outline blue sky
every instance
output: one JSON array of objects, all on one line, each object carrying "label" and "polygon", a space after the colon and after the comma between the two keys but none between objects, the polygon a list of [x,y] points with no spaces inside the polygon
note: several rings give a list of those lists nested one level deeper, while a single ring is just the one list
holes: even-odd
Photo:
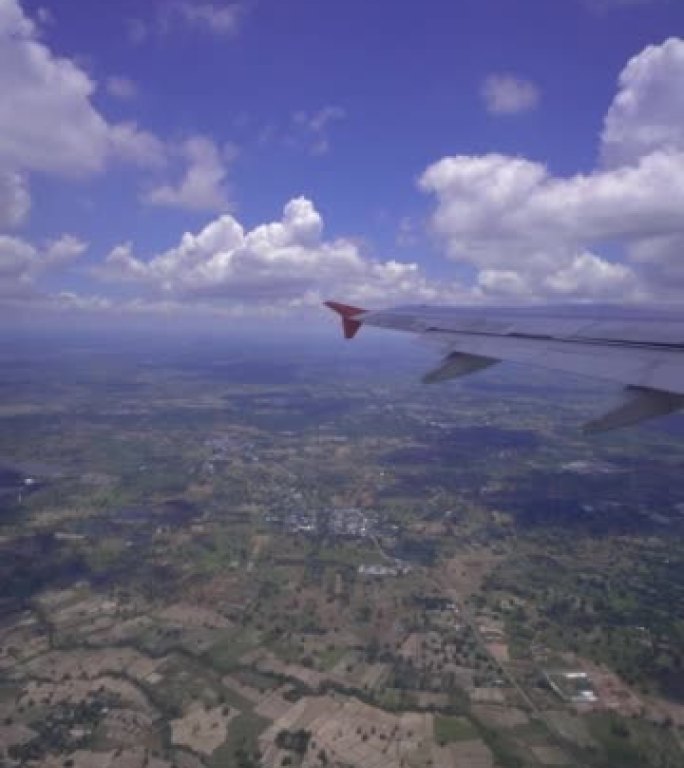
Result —
[{"label": "blue sky", "polygon": [[372,306],[397,302],[680,301],[684,282],[680,255],[684,233],[684,99],[679,93],[684,72],[684,6],[675,0],[430,0],[419,3],[321,0],[119,0],[115,3],[0,1],[0,199],[0,302],[10,317],[121,316],[214,318],[223,315],[266,317],[308,312],[329,295]]}]

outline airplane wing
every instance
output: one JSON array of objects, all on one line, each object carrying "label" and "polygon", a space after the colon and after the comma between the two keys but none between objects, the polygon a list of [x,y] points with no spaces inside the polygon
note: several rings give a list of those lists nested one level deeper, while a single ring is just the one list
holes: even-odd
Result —
[{"label": "airplane wing", "polygon": [[634,424],[648,418],[673,412],[684,406],[684,313],[664,312],[598,307],[502,309],[498,308],[464,309],[460,308],[412,306],[378,310],[366,310],[334,302],[326,302],[327,306],[342,316],[345,336],[351,339],[362,325],[412,332],[443,350],[443,357],[439,365],[423,377],[425,383],[434,383],[473,373],[502,361],[511,361],[609,380],[625,386],[626,401],[613,411],[585,425],[585,431],[598,432]]}]

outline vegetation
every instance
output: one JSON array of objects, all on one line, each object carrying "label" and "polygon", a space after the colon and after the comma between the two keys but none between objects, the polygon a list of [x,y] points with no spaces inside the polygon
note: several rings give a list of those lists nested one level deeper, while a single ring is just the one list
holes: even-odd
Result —
[{"label": "vegetation", "polygon": [[458,741],[474,739],[478,738],[478,731],[468,719],[464,717],[452,717],[436,716],[434,722],[434,734],[436,742],[442,745]]},{"label": "vegetation", "polygon": [[[442,745],[477,740],[503,768],[536,765],[531,747],[560,751],[564,760],[594,768],[673,768],[683,763],[667,701],[684,701],[684,626],[676,609],[684,601],[681,496],[683,444],[668,434],[648,430],[639,441],[606,439],[592,444],[569,438],[564,423],[574,416],[577,391],[555,391],[553,412],[527,389],[525,406],[510,412],[503,404],[513,384],[496,373],[479,393],[408,387],[367,359],[350,374],[272,349],[268,365],[233,348],[234,364],[225,347],[187,350],[103,351],[71,349],[72,363],[20,356],[0,372],[8,400],[0,417],[0,452],[13,466],[0,472],[1,659],[11,673],[0,684],[5,728],[31,728],[39,737],[13,745],[11,754],[23,761],[83,749],[126,748],[126,739],[157,748],[168,762],[182,762],[170,725],[200,708],[229,718],[226,741],[202,760],[211,767],[248,768],[262,762],[260,738],[281,713],[313,696],[375,708],[380,716],[420,711],[434,714],[434,740]],[[576,666],[619,687],[622,716],[601,710],[577,717],[545,683],[544,670]],[[297,766],[304,751],[324,765],[334,761],[307,723],[272,729],[290,764]],[[125,725],[133,736],[105,730],[105,712],[148,708],[153,725]],[[367,748],[397,736],[368,728],[357,735]],[[105,679],[132,686],[110,701],[105,695]],[[83,692],[83,701],[60,705],[71,685]],[[40,700],[26,694],[29,683],[46,686]],[[417,766],[428,751],[424,744],[410,758]],[[39,478],[34,486],[20,486],[29,475]]]}]

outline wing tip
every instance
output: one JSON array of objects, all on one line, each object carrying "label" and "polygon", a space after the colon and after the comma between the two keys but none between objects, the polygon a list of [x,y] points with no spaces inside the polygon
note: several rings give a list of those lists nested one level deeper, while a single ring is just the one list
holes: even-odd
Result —
[{"label": "wing tip", "polygon": [[368,311],[367,310],[353,306],[334,301],[324,301],[324,305],[341,316],[344,335],[345,339],[351,339],[356,335],[362,324],[359,320],[355,319],[355,317]]}]

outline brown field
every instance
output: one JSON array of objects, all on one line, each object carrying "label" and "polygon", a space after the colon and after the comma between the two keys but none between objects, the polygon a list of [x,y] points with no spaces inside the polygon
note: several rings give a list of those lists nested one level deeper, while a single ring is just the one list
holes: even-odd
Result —
[{"label": "brown field", "polygon": [[332,668],[327,675],[328,680],[345,685],[350,685],[362,688],[375,689],[381,687],[388,677],[390,670],[390,665],[383,663],[367,663],[361,655],[352,651],[344,655]]},{"label": "brown field", "polygon": [[13,746],[23,744],[31,740],[37,734],[32,730],[23,724],[0,724],[0,756],[6,755],[6,750]]},{"label": "brown field", "polygon": [[0,671],[10,669],[23,662],[41,654],[49,650],[49,642],[47,636],[41,630],[36,621],[29,616],[25,616],[11,627],[0,631]]},{"label": "brown field", "polygon": [[671,719],[675,727],[680,729],[684,728],[684,705],[656,698],[652,698],[644,701],[649,718],[656,720],[662,720]]},{"label": "brown field", "polygon": [[255,714],[270,720],[275,720],[285,715],[287,711],[291,708],[292,703],[285,700],[281,695],[287,690],[287,686],[267,694],[255,707],[254,710]]},{"label": "brown field", "polygon": [[256,667],[259,671],[270,672],[298,680],[313,690],[317,690],[326,680],[327,676],[312,669],[296,664],[288,664],[282,661],[269,652],[261,655],[256,663]]},{"label": "brown field", "polygon": [[493,643],[488,643],[486,647],[488,651],[498,662],[503,663],[510,661],[508,646],[505,642],[495,642]]},{"label": "brown field", "polygon": [[310,746],[301,766],[320,766],[318,755],[322,749],[330,761],[337,761],[360,768],[393,768],[406,759],[416,766],[428,765],[433,727],[432,715],[419,713],[392,714],[350,698],[332,696],[301,698],[260,737],[264,766],[279,766],[285,753],[275,745],[276,735],[283,730],[307,729],[312,733]]},{"label": "brown field", "polygon": [[130,707],[153,715],[156,712],[143,692],[133,684],[122,679],[106,676],[91,678],[83,680],[69,680],[61,682],[29,682],[22,692],[17,705],[29,707],[45,703],[53,706],[60,703],[78,704],[100,690],[106,691],[116,695]]},{"label": "brown field", "polygon": [[163,663],[165,659],[155,659],[130,648],[114,649],[86,651],[52,651],[26,663],[26,672],[36,677],[53,681],[61,681],[66,677],[91,679],[99,677],[107,673],[124,674],[137,680],[146,680]]},{"label": "brown field", "polygon": [[545,766],[562,766],[570,764],[570,759],[559,748],[551,746],[547,746],[531,746],[530,749],[538,761]]},{"label": "brown field", "polygon": [[529,717],[523,710],[513,707],[504,707],[493,705],[480,704],[473,707],[472,711],[475,717],[487,725],[497,728],[512,728],[526,725],[529,721]]},{"label": "brown field", "polygon": [[491,752],[481,740],[468,740],[451,744],[444,747],[434,746],[432,750],[432,759],[434,768],[494,768],[495,763]]},{"label": "brown field", "polygon": [[149,616],[143,615],[124,620],[113,623],[108,623],[108,626],[92,631],[87,635],[87,643],[92,646],[105,646],[114,645],[128,641],[142,634],[153,624],[152,620]]},{"label": "brown field", "polygon": [[37,763],[32,764],[33,768],[62,768],[69,759],[74,768],[171,768],[171,763],[151,755],[141,747],[121,751],[117,750],[106,752],[93,752],[86,750],[78,750],[68,755],[50,756]]},{"label": "brown field", "polygon": [[494,687],[474,687],[469,693],[471,701],[475,704],[497,704],[501,705],[505,704],[505,695],[502,689]]},{"label": "brown field", "polygon": [[226,676],[221,680],[224,686],[234,691],[247,700],[254,704],[254,712],[267,719],[274,720],[282,716],[291,708],[292,704],[283,698],[283,694],[291,687],[287,685],[263,692],[254,687],[245,684],[231,676]]},{"label": "brown field", "polygon": [[173,744],[188,747],[195,752],[209,756],[226,740],[228,724],[240,712],[229,707],[218,707],[207,709],[199,703],[194,703],[187,711],[183,717],[170,722],[172,733],[171,739]]},{"label": "brown field", "polygon": [[252,551],[251,555],[252,559],[257,559],[263,551],[267,549],[272,537],[266,534],[258,534],[253,537],[252,544]]},{"label": "brown field", "polygon": [[487,547],[477,552],[455,556],[446,561],[439,570],[437,576],[449,594],[456,599],[463,600],[480,589],[484,578],[491,572],[502,559],[502,556],[494,555]]},{"label": "brown field", "polygon": [[580,659],[581,668],[587,672],[598,696],[598,702],[593,708],[599,707],[615,711],[624,716],[639,716],[645,707],[641,699],[634,694],[627,684],[614,673],[605,668],[594,664],[584,659]]},{"label": "brown field", "polygon": [[103,735],[108,741],[116,743],[117,745],[134,746],[144,743],[153,725],[153,719],[144,713],[129,709],[112,709],[106,715],[100,727]]},{"label": "brown field", "polygon": [[228,629],[233,627],[233,623],[216,611],[202,606],[182,602],[170,605],[157,612],[154,616],[162,622],[186,628],[191,627],[213,629]]},{"label": "brown field", "polygon": [[431,631],[427,632],[412,633],[406,637],[399,650],[399,655],[406,659],[410,659],[417,668],[436,668],[451,671],[456,668],[463,669],[458,663],[460,656],[453,642],[445,642],[444,636],[440,632]]}]

